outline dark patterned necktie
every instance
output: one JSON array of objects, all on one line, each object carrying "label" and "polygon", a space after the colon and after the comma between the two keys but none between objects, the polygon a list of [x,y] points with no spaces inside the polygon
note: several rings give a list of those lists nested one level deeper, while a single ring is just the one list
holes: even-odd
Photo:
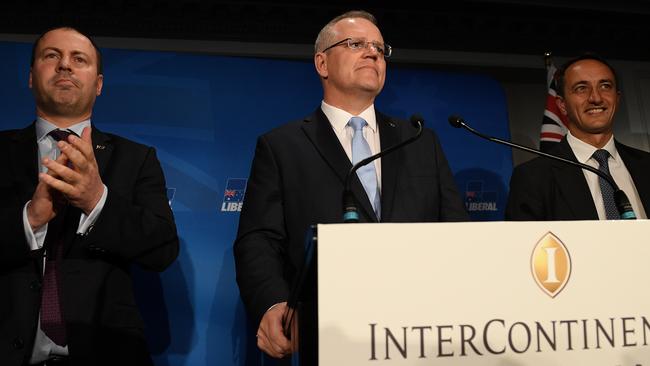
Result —
[{"label": "dark patterned necktie", "polygon": [[[607,219],[609,220],[616,219],[621,219],[615,202],[613,189],[607,181],[601,177],[599,177],[599,182]],[[610,155],[608,151],[603,149],[600,149],[595,151],[592,156],[599,164],[599,170],[608,175],[610,175],[608,163],[608,159]]]},{"label": "dark patterned necktie", "polygon": [[67,137],[72,134],[74,134],[74,132],[67,130],[54,129],[47,134],[49,135],[57,142],[62,140],[67,141]]},{"label": "dark patterned necktie", "polygon": [[[65,322],[63,316],[62,297],[62,288],[60,266],[62,260],[64,231],[64,218],[66,210],[65,208],[59,211],[56,216],[48,225],[48,232],[44,246],[47,253],[43,278],[40,319],[41,319],[41,329],[52,341],[58,345],[63,346],[67,344]],[[60,130],[54,130],[49,133],[56,141],[66,139],[72,132]]]}]

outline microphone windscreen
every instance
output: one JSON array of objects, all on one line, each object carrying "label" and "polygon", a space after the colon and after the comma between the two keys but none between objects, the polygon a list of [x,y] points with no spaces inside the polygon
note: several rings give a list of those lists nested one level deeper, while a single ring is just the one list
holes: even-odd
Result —
[{"label": "microphone windscreen", "polygon": [[456,128],[460,128],[464,122],[463,118],[457,115],[450,115],[448,118],[450,125]]},{"label": "microphone windscreen", "polygon": [[424,119],[421,115],[417,114],[415,114],[411,116],[409,120],[414,127],[418,128],[421,123],[422,127],[424,124]]}]

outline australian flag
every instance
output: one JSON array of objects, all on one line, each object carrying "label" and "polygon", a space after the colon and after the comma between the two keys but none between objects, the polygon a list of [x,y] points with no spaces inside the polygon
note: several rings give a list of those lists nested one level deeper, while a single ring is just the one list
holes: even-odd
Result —
[{"label": "australian flag", "polygon": [[551,59],[550,53],[547,53],[545,59],[547,71],[547,92],[545,108],[543,116],[540,138],[540,150],[547,152],[553,148],[566,135],[568,128],[568,118],[560,112],[560,110],[556,103],[557,93],[557,70]]},{"label": "australian flag", "polygon": [[247,179],[237,178],[228,178],[226,186],[224,193],[224,198],[223,202],[234,202],[238,203],[243,201],[245,193],[247,183]]},{"label": "australian flag", "polygon": [[466,205],[473,202],[480,202],[482,199],[483,187],[483,183],[480,181],[469,181],[466,186],[465,199]]}]

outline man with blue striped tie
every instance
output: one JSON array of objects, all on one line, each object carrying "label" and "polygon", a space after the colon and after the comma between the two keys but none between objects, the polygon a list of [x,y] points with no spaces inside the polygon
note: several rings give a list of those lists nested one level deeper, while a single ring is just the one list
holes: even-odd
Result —
[{"label": "man with blue striped tie", "polygon": [[[344,181],[353,164],[372,154],[412,137],[417,132],[409,123],[381,114],[375,110],[374,101],[384,86],[387,61],[392,54],[392,48],[384,40],[374,16],[364,11],[351,11],[334,18],[320,32],[315,43],[314,63],[323,87],[323,99],[314,113],[302,119],[279,127],[261,136],[258,141],[234,247],[238,285],[247,310],[257,328],[257,345],[265,354],[281,359],[293,351],[289,341],[282,332],[282,319],[292,283],[304,257],[303,243],[306,231],[312,224],[341,222]],[[412,222],[465,221],[468,217],[444,155],[434,132],[427,128],[417,141],[358,170],[351,184],[351,192],[359,206],[359,222]]]},{"label": "man with blue striped tie", "polygon": [[[614,68],[605,60],[593,54],[585,54],[565,62],[559,71],[558,95],[556,101],[560,111],[569,121],[569,133],[549,153],[567,159],[586,164],[598,169],[612,178],[629,199],[636,218],[645,219],[650,208],[650,154],[623,144],[614,138],[614,118],[621,96]],[[510,191],[505,215],[508,220],[601,220],[620,219],[619,213],[614,202],[614,191],[606,180],[586,170],[582,170],[564,163],[541,157],[515,167],[510,182]]]}]

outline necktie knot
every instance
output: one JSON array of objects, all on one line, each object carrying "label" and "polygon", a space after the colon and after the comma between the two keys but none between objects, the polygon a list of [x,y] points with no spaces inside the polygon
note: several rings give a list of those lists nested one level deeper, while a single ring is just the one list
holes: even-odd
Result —
[{"label": "necktie knot", "polygon": [[356,132],[362,131],[363,127],[367,125],[367,123],[363,118],[359,117],[352,117],[349,122],[349,124],[353,129]]},{"label": "necktie knot", "polygon": [[76,135],[75,133],[69,130],[65,130],[55,129],[51,131],[47,134],[49,135],[57,142],[62,140],[67,141],[67,137],[71,135],[71,134],[75,134]]},{"label": "necktie knot", "polygon": [[593,153],[592,157],[598,162],[601,167],[607,167],[608,165],[608,158],[610,157],[610,153],[607,150],[603,149],[598,149]]}]

